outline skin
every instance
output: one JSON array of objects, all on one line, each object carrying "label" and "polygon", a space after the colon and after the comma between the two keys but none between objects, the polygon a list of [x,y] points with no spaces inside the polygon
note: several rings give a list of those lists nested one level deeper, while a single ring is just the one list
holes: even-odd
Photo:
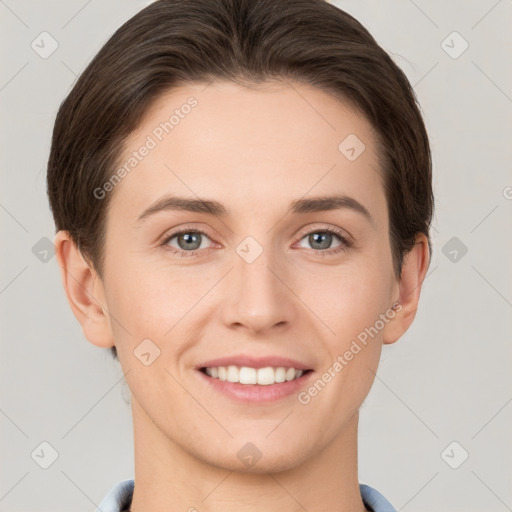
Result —
[{"label": "skin", "polygon": [[[372,386],[383,344],[395,343],[413,322],[429,258],[426,236],[420,234],[412,251],[406,256],[400,281],[393,275],[386,200],[377,159],[375,133],[367,119],[350,106],[313,87],[294,83],[270,82],[249,88],[225,82],[181,86],[161,96],[147,113],[139,129],[130,136],[121,162],[144,143],[149,134],[192,95],[199,103],[114,189],[108,215],[103,280],[63,230],[54,239],[64,286],[71,307],[90,343],[103,348],[115,346],[132,395],[135,454],[135,487],[131,510],[138,512],[199,510],[203,512],[260,511],[364,511],[357,478],[358,410]],[[199,378],[195,366],[206,360],[235,354],[274,355],[296,358],[315,370],[317,379],[347,349],[360,332],[369,327],[397,301],[402,305],[393,318],[306,406],[299,403],[295,394],[269,404],[241,404],[213,390]],[[137,223],[138,216],[151,204],[166,194],[218,200],[231,212],[223,217],[177,210],[161,211]],[[349,208],[318,212],[285,215],[291,200],[335,193],[348,195],[366,206],[374,221]],[[165,239],[182,226],[206,231],[195,257],[179,257],[179,236],[165,244]],[[335,235],[322,246],[306,235],[335,227],[353,240],[353,246],[334,254],[341,242]],[[356,134],[367,148],[355,161],[349,161],[337,148],[349,134]],[[148,337],[160,350],[160,355],[147,367],[132,352]],[[247,236],[252,236],[264,251],[250,264],[235,251]],[[249,441],[263,454],[257,464],[246,468],[236,454]]]}]

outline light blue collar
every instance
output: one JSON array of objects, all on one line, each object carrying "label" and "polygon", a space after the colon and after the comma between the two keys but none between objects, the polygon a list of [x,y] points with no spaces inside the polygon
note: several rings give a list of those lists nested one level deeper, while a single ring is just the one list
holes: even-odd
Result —
[{"label": "light blue collar", "polygon": [[[129,509],[132,499],[134,487],[134,479],[127,479],[117,483],[108,493],[94,512],[122,512]],[[365,484],[360,484],[360,490],[362,499],[365,506],[372,512],[397,512],[395,509],[386,498],[375,489]]]}]

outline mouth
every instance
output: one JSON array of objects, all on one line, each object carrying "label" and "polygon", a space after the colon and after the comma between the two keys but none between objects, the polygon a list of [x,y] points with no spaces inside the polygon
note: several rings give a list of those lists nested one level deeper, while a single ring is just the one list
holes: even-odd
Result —
[{"label": "mouth", "polygon": [[207,366],[199,368],[200,371],[209,377],[224,382],[246,385],[268,386],[271,385],[282,384],[300,379],[313,371],[312,369],[307,369],[282,366],[275,367],[271,366],[262,367],[258,368],[246,366],[226,365],[228,366]]},{"label": "mouth", "polygon": [[310,383],[316,373],[310,363],[304,363],[299,360],[277,355],[253,356],[246,354],[231,355],[203,362],[195,368],[197,374],[208,389],[238,403],[267,404],[278,401],[288,399],[298,393]]}]

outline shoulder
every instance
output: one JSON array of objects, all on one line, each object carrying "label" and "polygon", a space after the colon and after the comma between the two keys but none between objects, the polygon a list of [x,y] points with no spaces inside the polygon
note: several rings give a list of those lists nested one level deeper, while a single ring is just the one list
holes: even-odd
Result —
[{"label": "shoulder", "polygon": [[360,491],[363,502],[365,506],[369,511],[374,512],[397,512],[395,508],[391,504],[380,492],[366,484],[360,484]]},{"label": "shoulder", "polygon": [[119,482],[112,487],[96,509],[95,512],[122,512],[129,509],[132,499],[134,487],[134,478],[128,479]]}]

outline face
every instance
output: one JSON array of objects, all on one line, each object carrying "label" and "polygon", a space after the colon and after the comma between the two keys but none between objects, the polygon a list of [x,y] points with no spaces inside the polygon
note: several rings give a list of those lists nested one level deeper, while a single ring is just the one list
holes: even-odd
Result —
[{"label": "face", "polygon": [[[118,355],[132,393],[132,405],[147,436],[156,431],[163,440],[212,465],[244,471],[243,454],[263,454],[254,471],[266,471],[293,467],[320,452],[347,428],[370,389],[378,363],[385,330],[393,320],[390,308],[397,297],[397,284],[393,272],[386,201],[377,159],[375,134],[367,120],[348,105],[310,86],[270,83],[249,88],[222,82],[181,86],[158,99],[127,143],[118,168],[127,163],[121,180],[107,192],[113,194],[109,207],[103,287]],[[312,201],[337,196],[337,201]],[[292,367],[305,371],[294,375]],[[240,379],[251,384],[228,382]]]}]

